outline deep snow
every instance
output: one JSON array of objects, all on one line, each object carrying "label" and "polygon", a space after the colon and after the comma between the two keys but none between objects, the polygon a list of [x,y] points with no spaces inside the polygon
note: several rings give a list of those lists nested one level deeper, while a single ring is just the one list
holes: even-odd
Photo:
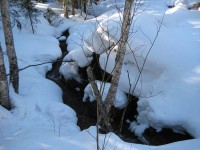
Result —
[{"label": "deep snow", "polygon": [[[156,28],[154,22],[157,17],[160,21],[164,11],[165,16],[161,31],[149,56],[142,75],[142,91],[140,84],[133,93],[140,96],[138,111],[139,115],[137,120],[141,128],[137,128],[137,123],[132,126],[132,131],[138,131],[138,135],[140,135],[141,130],[147,126],[152,126],[158,129],[165,127],[176,127],[176,130],[185,130],[194,136],[196,139],[178,142],[170,144],[155,147],[146,145],[134,144],[124,142],[112,133],[106,135],[100,135],[100,144],[102,148],[105,136],[108,141],[105,149],[120,149],[147,150],[151,149],[162,150],[174,150],[178,149],[187,150],[196,150],[200,149],[200,120],[198,116],[200,112],[199,90],[200,86],[200,61],[199,48],[200,37],[199,33],[200,29],[200,14],[198,10],[187,10],[183,4],[179,4],[174,8],[166,10],[166,0],[149,0],[144,2],[144,7],[149,6],[142,14],[138,14],[138,18],[135,27],[139,26],[143,30],[133,33],[130,44],[134,48],[144,43],[146,46],[138,50],[136,54],[140,68],[143,59],[141,59],[150,45],[148,38],[144,38],[143,32],[152,39],[155,35]],[[46,72],[51,69],[51,64],[47,64],[42,66],[32,67],[20,72],[20,91],[18,95],[14,93],[10,85],[10,93],[12,101],[15,107],[11,112],[6,110],[0,106],[0,150],[23,150],[50,149],[54,150],[71,149],[96,149],[96,128],[92,127],[82,132],[76,124],[77,120],[75,112],[69,107],[62,103],[62,91],[56,84],[45,78]],[[76,60],[78,65],[82,67],[88,65],[91,60],[91,55],[94,50],[101,54],[101,65],[104,70],[105,47],[99,51],[98,47],[98,43],[91,46],[91,41],[99,42],[98,36],[94,29],[100,24],[104,25],[108,23],[112,24],[113,29],[119,28],[119,24],[111,23],[120,19],[111,0],[108,0],[97,6],[100,10],[97,15],[103,14],[97,18],[82,22],[80,18],[77,22],[75,17],[70,20],[65,19],[63,24],[56,28],[49,25],[42,15],[39,17],[40,22],[37,26],[36,34],[32,35],[31,30],[28,26],[19,32],[16,28],[13,28],[15,44],[20,68],[33,64],[44,62],[53,61],[61,56],[61,51],[59,47],[59,43],[57,39],[62,31],[70,27],[70,36],[67,40],[69,53],[64,60]],[[129,70],[133,84],[138,74],[135,60],[128,54],[125,60],[121,79],[119,89],[126,92],[128,88],[127,75],[127,70]],[[119,37],[121,31],[112,30],[110,39],[106,38],[105,34],[104,42],[109,46],[108,40],[115,42]],[[112,51],[108,61],[107,72],[112,71],[115,56],[115,52]],[[55,6],[52,4],[42,4],[38,3],[37,7],[41,9],[45,9],[49,6]],[[4,52],[5,48],[3,35],[1,33],[0,39]],[[117,0],[117,6],[122,7],[124,1]],[[146,98],[151,90],[155,95]],[[5,62],[8,68],[7,60]],[[141,56],[142,49],[144,52]],[[127,48],[127,52],[131,51]],[[98,32],[102,31],[99,28]],[[81,39],[84,39],[83,44]]]},{"label": "deep snow", "polygon": [[[176,1],[176,7],[167,10],[167,1],[163,0],[159,1],[152,0],[150,1],[144,1],[142,6],[137,11],[143,13],[136,13],[131,29],[129,40],[129,45],[127,49],[123,67],[119,83],[119,89],[128,93],[130,90],[130,85],[132,85],[131,93],[138,96],[140,98],[138,104],[138,112],[139,114],[137,118],[138,123],[154,127],[159,130],[164,127],[171,127],[178,131],[185,131],[185,130],[195,137],[200,138],[200,132],[199,128],[200,124],[200,119],[198,119],[199,109],[200,86],[199,77],[199,57],[200,53],[199,48],[199,20],[200,14],[198,10],[188,10],[185,1]],[[77,51],[80,51],[81,50],[85,52],[92,51],[100,54],[100,63],[102,68],[108,72],[111,73],[114,67],[115,58],[117,49],[117,45],[109,51],[107,50],[115,44],[119,39],[121,26],[120,22],[122,17],[115,8],[116,6],[123,10],[124,1],[105,1],[100,4],[99,9],[107,11],[107,8],[112,9],[108,12],[106,12],[98,18],[96,25],[93,20],[74,26],[69,29],[74,31],[67,41],[69,45],[70,52],[76,51],[78,55],[83,55]],[[151,47],[161,23],[161,29],[155,42],[152,48]],[[85,61],[79,59],[78,63],[80,67],[86,66]],[[82,39],[80,43],[71,43],[70,41],[75,38]],[[141,76],[140,74],[145,59],[147,57]],[[128,73],[130,77],[130,83],[129,85],[129,80]],[[85,27],[87,23],[89,27]],[[97,26],[97,30],[93,29]],[[149,51],[150,50],[148,57],[147,55]]]}]

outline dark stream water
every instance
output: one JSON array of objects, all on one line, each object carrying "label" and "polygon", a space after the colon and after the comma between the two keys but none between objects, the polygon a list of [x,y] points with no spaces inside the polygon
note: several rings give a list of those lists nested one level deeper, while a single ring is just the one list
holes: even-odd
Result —
[{"label": "dark stream water", "polygon": [[[63,58],[67,53],[67,47],[66,40],[62,40],[64,41],[60,41],[60,47],[62,51],[62,57],[56,62],[52,65],[52,70],[47,73],[46,76],[49,79],[55,82],[59,86],[60,86],[63,92],[63,102],[67,105],[74,109],[77,115],[78,123],[77,123],[81,130],[87,129],[88,127],[96,125],[96,102],[89,102],[83,103],[82,100],[84,93],[84,88],[88,83],[86,71],[86,68],[79,68],[79,72],[83,80],[81,84],[74,80],[70,80],[66,81],[63,76],[60,75],[59,70],[62,63]],[[127,142],[136,143],[142,143],[135,135],[128,130],[129,125],[126,121],[126,119],[134,120],[137,115],[137,98],[132,96],[131,101],[127,107],[125,115],[122,130],[119,134],[119,126],[123,110],[118,110],[113,108],[113,114],[112,118],[113,122],[112,123],[114,132],[122,139]],[[145,130],[144,135],[145,139],[147,139],[150,145],[160,145],[183,140],[191,139],[192,138],[188,133],[182,134],[178,133],[174,133],[172,129],[164,129],[160,132],[156,132],[156,130],[152,128],[148,128],[150,129]],[[100,80],[102,79],[102,71],[99,65],[98,59],[99,55],[95,55],[94,59],[92,63],[92,67],[94,68],[94,74],[97,79]],[[105,77],[109,82],[111,78],[110,74],[105,73]],[[67,38],[69,34],[68,30],[62,34]],[[77,87],[79,90],[77,91]]]}]

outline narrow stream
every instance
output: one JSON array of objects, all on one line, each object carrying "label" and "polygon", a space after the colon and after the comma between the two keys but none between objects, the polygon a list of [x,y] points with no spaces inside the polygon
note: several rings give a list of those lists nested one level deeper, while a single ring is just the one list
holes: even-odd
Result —
[{"label": "narrow stream", "polygon": [[[66,40],[60,40],[60,47],[62,51],[62,57],[56,62],[52,64],[52,70],[48,72],[45,77],[55,82],[59,86],[60,86],[63,92],[63,102],[67,105],[74,109],[77,115],[78,121],[78,125],[81,130],[87,129],[88,127],[96,125],[96,102],[89,102],[83,103],[82,100],[84,93],[84,88],[88,83],[87,79],[86,68],[80,68],[79,72],[84,81],[82,85],[74,80],[66,81],[63,76],[60,75],[59,70],[62,63],[63,58],[67,55],[67,47]],[[133,99],[129,105],[126,112],[123,126],[121,134],[118,133],[119,129],[120,119],[122,115],[123,110],[113,109],[113,123],[112,123],[114,131],[121,139],[127,142],[136,143],[142,143],[135,135],[128,130],[129,125],[126,121],[126,119],[134,120],[137,115],[137,98],[131,97]],[[149,142],[149,145],[160,145],[183,140],[191,139],[192,138],[188,133],[182,134],[173,132],[173,130],[169,129],[164,129],[160,132],[156,132],[156,129],[150,128],[145,131],[144,136]],[[97,54],[92,63],[92,67],[94,68],[94,73],[98,80],[100,80],[103,78],[99,74],[100,71],[102,71],[99,65],[98,58]],[[70,35],[67,29],[62,36],[68,37]],[[106,73],[106,78],[110,81],[110,76]],[[76,90],[77,86],[79,89],[79,91]]]}]

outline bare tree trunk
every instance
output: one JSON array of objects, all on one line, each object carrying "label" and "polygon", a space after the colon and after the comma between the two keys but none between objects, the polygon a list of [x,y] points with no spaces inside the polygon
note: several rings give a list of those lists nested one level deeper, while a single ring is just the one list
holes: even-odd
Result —
[{"label": "bare tree trunk", "polygon": [[83,0],[83,10],[86,15],[87,7],[87,0]]},{"label": "bare tree trunk", "polygon": [[18,93],[19,83],[19,79],[18,66],[16,54],[14,44],[12,29],[10,19],[9,9],[9,5],[8,0],[1,0],[0,2],[0,6],[2,18],[2,22],[3,26],[5,40],[6,46],[6,50],[8,55],[10,70],[10,82],[12,83],[16,93]]},{"label": "bare tree trunk", "polygon": [[72,14],[74,17],[75,13],[76,0],[72,0]]},{"label": "bare tree trunk", "polygon": [[1,43],[0,46],[0,105],[1,105],[7,109],[10,110],[11,108],[11,103],[9,97],[9,91],[7,79],[6,72],[4,64],[3,54],[1,46]]},{"label": "bare tree trunk", "polygon": [[88,15],[88,8],[90,4],[90,0],[85,0],[84,7],[85,16],[84,20],[86,20]]},{"label": "bare tree trunk", "polygon": [[100,117],[98,118],[97,119],[97,125],[98,127],[99,123],[101,119],[105,125],[107,130],[111,132],[112,132],[113,129],[112,128],[111,124],[109,120],[109,116],[107,116],[106,109],[106,108],[102,100],[102,97],[97,85],[95,82],[95,78],[94,78],[92,70],[90,66],[88,66],[87,71],[88,78],[89,80],[94,93],[95,97],[97,101],[97,107],[98,113],[100,113],[100,115],[98,114],[96,115]]},{"label": "bare tree trunk", "polygon": [[64,16],[67,18],[69,18],[68,11],[68,0],[64,0]]},{"label": "bare tree trunk", "polygon": [[82,17],[83,7],[83,0],[80,0],[80,5],[81,15]]},{"label": "bare tree trunk", "polygon": [[106,107],[107,113],[109,113],[112,106],[113,106],[113,102],[115,99],[116,94],[118,86],[120,76],[122,67],[125,54],[127,41],[128,41],[128,37],[130,28],[131,22],[132,17],[131,12],[133,4],[133,0],[126,0],[125,5],[123,17],[123,21],[122,25],[121,36],[119,42],[119,48],[116,56],[115,63],[115,67],[113,71],[111,85],[107,96],[105,101],[105,105]]}]

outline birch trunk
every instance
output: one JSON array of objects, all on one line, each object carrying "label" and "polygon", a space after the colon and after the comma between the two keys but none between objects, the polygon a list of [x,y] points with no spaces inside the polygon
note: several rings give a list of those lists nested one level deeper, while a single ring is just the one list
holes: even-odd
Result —
[{"label": "birch trunk", "polygon": [[14,44],[13,36],[12,31],[11,22],[10,22],[9,5],[8,0],[1,0],[0,2],[0,6],[2,18],[2,22],[3,26],[5,41],[6,45],[6,49],[9,61],[10,71],[10,82],[12,83],[16,93],[18,93],[19,81],[18,65],[17,60]]},{"label": "birch trunk", "polygon": [[115,99],[116,94],[118,86],[120,76],[122,67],[125,54],[126,49],[126,45],[128,40],[129,33],[131,22],[132,17],[131,12],[134,0],[126,0],[125,5],[123,17],[122,27],[121,34],[119,42],[119,48],[116,56],[115,63],[115,67],[113,71],[111,85],[107,96],[105,101],[105,105],[106,107],[107,113],[109,113]]},{"label": "birch trunk", "polygon": [[0,105],[1,105],[7,109],[10,110],[11,108],[11,103],[9,97],[8,83],[7,80],[6,72],[4,64],[3,54],[2,50],[1,45],[0,43]]},{"label": "birch trunk", "polygon": [[95,78],[94,78],[92,70],[90,66],[88,66],[87,71],[88,78],[94,93],[95,97],[97,101],[97,127],[99,124],[100,120],[103,120],[104,126],[105,124],[106,130],[107,130],[111,132],[113,131],[112,126],[109,119],[109,116],[107,116],[106,109],[106,108],[102,100],[102,97],[97,85],[95,82]]}]

